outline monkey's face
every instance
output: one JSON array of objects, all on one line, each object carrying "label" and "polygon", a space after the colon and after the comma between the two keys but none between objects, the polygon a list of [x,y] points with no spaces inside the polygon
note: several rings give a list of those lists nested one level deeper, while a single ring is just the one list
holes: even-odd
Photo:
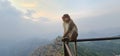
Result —
[{"label": "monkey's face", "polygon": [[69,18],[64,18],[64,21],[67,22],[69,21]]},{"label": "monkey's face", "polygon": [[70,16],[68,14],[64,14],[62,18],[64,22],[69,22],[70,20]]},{"label": "monkey's face", "polygon": [[69,22],[70,20],[70,19],[66,17],[66,18],[63,19],[64,22]]}]

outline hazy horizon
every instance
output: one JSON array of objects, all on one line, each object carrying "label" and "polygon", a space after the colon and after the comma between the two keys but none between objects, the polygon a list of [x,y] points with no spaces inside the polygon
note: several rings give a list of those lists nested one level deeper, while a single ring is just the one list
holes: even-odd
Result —
[{"label": "hazy horizon", "polygon": [[25,40],[29,40],[35,41],[31,39],[39,39],[36,41],[43,41],[42,38],[45,41],[54,39],[58,36],[62,36],[63,33],[62,20],[61,18],[63,14],[69,14],[76,24],[79,30],[79,38],[87,38],[98,37],[115,36],[120,35],[120,4],[120,0],[82,0],[61,0],[0,0],[0,45],[2,45],[0,48],[0,50],[4,48],[5,49],[10,49],[9,46],[13,47],[12,46],[12,44],[18,44],[22,42],[22,40],[25,44],[27,41]]}]

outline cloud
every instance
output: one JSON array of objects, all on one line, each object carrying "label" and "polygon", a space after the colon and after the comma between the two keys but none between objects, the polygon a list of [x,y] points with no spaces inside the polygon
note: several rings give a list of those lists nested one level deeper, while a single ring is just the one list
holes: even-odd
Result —
[{"label": "cloud", "polygon": [[45,21],[49,21],[49,19],[44,17],[41,17],[40,14],[42,14],[33,10],[26,10],[28,11],[24,14],[23,18],[31,20],[35,22],[41,22],[41,23]]},{"label": "cloud", "polygon": [[[100,16],[106,14],[112,13],[115,12],[119,12],[120,10],[119,4],[120,5],[118,0],[113,0],[115,1],[111,0],[107,1],[103,0],[98,1],[94,0],[86,1],[88,0],[77,0],[73,2],[72,0],[68,1],[62,0],[59,1],[55,0],[50,1],[46,0],[35,0],[37,1],[31,0],[24,0],[26,1],[22,0],[13,0],[13,3],[12,0],[11,1],[12,3],[17,8],[21,8],[21,10],[23,10],[27,12],[28,9],[25,9],[28,7],[35,7],[33,8],[29,8],[29,10],[33,10],[36,12],[31,14],[33,15],[30,15],[34,18],[45,17],[50,18],[50,20],[58,20],[58,18],[60,18],[63,14],[67,13],[72,15],[72,17],[76,18],[80,18],[93,17]],[[17,5],[22,5],[23,3],[23,6],[19,6]],[[31,19],[37,21],[39,20],[33,19]],[[26,8],[24,8],[25,6]]]},{"label": "cloud", "polygon": [[1,6],[0,11],[0,35],[1,37],[0,38],[6,38],[4,39],[9,38],[11,38],[12,39],[17,37],[24,36],[24,34],[31,34],[33,33],[23,32],[27,29],[21,27],[28,25],[25,23],[23,23],[23,18],[22,17],[24,16],[23,13],[16,9],[15,7],[11,6],[11,3],[9,1],[5,0],[4,1],[0,1],[0,8]]},{"label": "cloud", "polygon": [[[120,16],[120,12],[113,12],[115,13],[111,13],[99,16],[92,17],[86,18],[81,18],[83,19],[79,18],[74,21],[76,21],[78,26],[80,26],[78,27],[83,30],[79,30],[84,32],[87,31],[93,31],[106,29],[113,28],[119,28],[120,27],[119,23],[120,24],[119,20],[120,21],[119,17],[120,18],[119,14]],[[110,30],[109,29],[109,31],[110,31]]]},{"label": "cloud", "polygon": [[[52,22],[47,18],[46,17],[32,18],[32,14],[36,12],[33,10],[27,10],[29,11],[25,14],[19,10],[17,9],[15,8],[17,7],[12,6],[12,5],[9,1],[5,0],[7,1],[0,1],[0,13],[1,11],[0,16],[0,39],[1,41],[6,40],[4,41],[9,40],[7,41],[16,40],[21,40],[31,38],[35,37],[33,38],[48,38],[48,36],[51,36],[51,39],[57,37],[55,36],[60,34],[57,33],[54,37],[54,33],[58,32],[60,28],[58,24],[53,24],[58,22]],[[34,23],[36,22],[31,21],[31,19],[38,19],[39,21],[39,23]],[[42,36],[45,35],[47,36]],[[28,19],[25,19],[26,18]],[[59,27],[56,27],[57,26]],[[54,29],[55,28],[57,29]],[[56,31],[53,31],[54,30]]]},{"label": "cloud", "polygon": [[[12,37],[15,33],[17,36],[16,32],[18,29],[18,25],[20,24],[22,13],[20,11],[16,10],[17,9],[13,7],[12,8],[11,3],[6,0],[2,1],[0,1],[0,8],[1,6],[0,13],[0,36],[4,38],[4,36],[11,36]],[[11,34],[11,32],[12,32],[12,33]]]},{"label": "cloud", "polygon": [[36,3],[31,3],[23,2],[23,4],[22,2],[20,6],[24,8],[36,8],[37,7]]},{"label": "cloud", "polygon": [[[50,12],[45,11],[46,13],[39,11],[37,11],[33,9],[28,9],[27,8],[26,13],[24,13],[19,10],[8,1],[7,0],[5,1],[0,1],[0,13],[1,11],[0,15],[1,19],[0,17],[0,32],[1,30],[0,34],[1,38],[7,37],[5,38],[12,38],[13,40],[13,36],[15,38],[19,37],[26,38],[32,37],[49,38],[49,36],[53,38],[54,38],[58,35],[62,35],[62,30],[63,32],[62,25],[62,21],[61,19],[53,20],[53,21],[50,19],[54,19],[49,17],[53,15],[53,17],[56,16],[56,14],[48,13]],[[93,31],[96,31],[101,29],[101,30],[112,28],[118,28],[120,27],[119,24],[119,20],[120,22],[119,17],[120,19],[119,14],[120,16],[119,10],[116,10],[117,6],[116,7],[116,8],[111,9],[107,11],[106,9],[100,10],[102,9],[99,9],[103,7],[97,8],[99,7],[95,8],[97,7],[91,8],[96,10],[95,11],[93,10],[87,10],[89,11],[85,10],[80,12],[82,13],[78,14],[76,12],[78,11],[78,13],[79,13],[80,9],[79,12],[77,9],[75,12],[75,14],[74,13],[74,11],[70,14],[73,19],[75,15],[76,18],[77,17],[79,18],[74,19],[72,20],[74,20],[77,25],[79,29],[80,33],[85,33]],[[63,12],[59,11],[60,13],[57,14],[57,16],[60,18],[61,17]],[[110,13],[107,13],[102,14],[105,10],[105,13],[106,11]],[[79,17],[80,16],[85,16],[83,17]],[[57,11],[53,12],[56,13],[56,12]],[[49,11],[52,12],[54,11]],[[114,32],[116,32],[115,30]],[[36,22],[33,22],[34,21]],[[39,23],[36,23],[37,22]],[[12,37],[9,37],[10,36]]]}]

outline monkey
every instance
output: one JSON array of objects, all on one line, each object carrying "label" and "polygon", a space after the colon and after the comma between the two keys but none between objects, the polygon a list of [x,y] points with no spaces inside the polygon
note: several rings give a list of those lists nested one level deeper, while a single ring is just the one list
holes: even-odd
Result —
[{"label": "monkey", "polygon": [[70,41],[76,41],[78,35],[78,31],[77,27],[71,18],[68,14],[64,14],[62,18],[63,22],[64,31],[63,40],[66,39],[68,39]]},{"label": "monkey", "polygon": [[68,41],[75,41],[75,43],[74,47],[75,49],[74,48],[75,51],[75,56],[77,56],[77,45],[76,41],[78,36],[78,30],[76,25],[73,21],[69,15],[70,14],[64,14],[62,17],[63,22],[64,32],[62,40],[63,41],[65,42],[66,40],[68,45]]}]

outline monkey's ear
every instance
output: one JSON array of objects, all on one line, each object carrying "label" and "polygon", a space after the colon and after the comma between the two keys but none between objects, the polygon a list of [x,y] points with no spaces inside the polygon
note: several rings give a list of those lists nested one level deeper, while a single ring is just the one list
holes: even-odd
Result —
[{"label": "monkey's ear", "polygon": [[62,20],[64,20],[64,17],[62,17]]},{"label": "monkey's ear", "polygon": [[65,16],[63,16],[62,18],[64,21],[65,17]]}]

